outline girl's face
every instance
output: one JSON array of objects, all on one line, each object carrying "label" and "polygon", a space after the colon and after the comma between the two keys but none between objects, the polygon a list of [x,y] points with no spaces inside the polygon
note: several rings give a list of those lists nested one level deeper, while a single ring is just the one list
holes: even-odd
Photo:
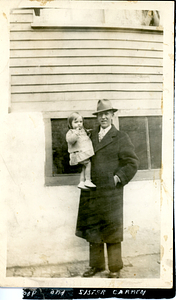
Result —
[{"label": "girl's face", "polygon": [[79,130],[83,128],[83,120],[81,116],[79,116],[73,120],[72,123],[72,128],[75,129],[79,129]]}]

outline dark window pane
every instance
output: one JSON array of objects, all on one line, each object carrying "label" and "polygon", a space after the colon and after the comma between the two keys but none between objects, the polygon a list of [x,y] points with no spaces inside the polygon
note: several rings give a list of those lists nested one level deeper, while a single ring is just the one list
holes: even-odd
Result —
[{"label": "dark window pane", "polygon": [[135,147],[135,151],[139,159],[140,164],[139,166],[139,170],[143,170],[148,169],[147,147],[146,131],[145,118],[146,117],[120,117],[119,120],[119,129],[122,131],[126,132],[129,136],[132,142]]},{"label": "dark window pane", "polygon": [[149,136],[150,142],[150,149],[151,161],[151,165],[152,169],[162,168],[161,167],[161,152],[162,146],[161,148],[162,142],[162,117],[158,116],[156,117],[157,116],[153,117],[148,117]]},{"label": "dark window pane", "polygon": [[[68,130],[67,119],[51,119],[52,133],[52,143],[53,163],[53,175],[61,174],[65,174],[80,173],[81,171],[82,166],[81,165],[75,166],[70,166],[69,163],[69,159],[68,148],[66,140],[66,134]],[[94,118],[85,118],[84,120],[84,124],[85,128],[90,129],[94,127],[96,123],[96,119]]]}]

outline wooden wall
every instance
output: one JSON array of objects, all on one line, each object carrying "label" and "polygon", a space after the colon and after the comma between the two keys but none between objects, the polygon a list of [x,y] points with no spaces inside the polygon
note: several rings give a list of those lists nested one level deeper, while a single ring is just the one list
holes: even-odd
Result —
[{"label": "wooden wall", "polygon": [[163,38],[162,31],[155,28],[147,29],[97,28],[86,28],[82,27],[76,28],[31,28],[34,16],[34,9],[14,9],[11,13],[10,36],[10,63],[11,85],[11,111],[46,111],[61,111],[65,112],[73,110],[85,110],[90,111],[95,110],[96,106],[97,100],[104,98],[110,99],[114,105],[120,109],[160,109],[162,96],[162,61],[163,55],[162,48]]}]

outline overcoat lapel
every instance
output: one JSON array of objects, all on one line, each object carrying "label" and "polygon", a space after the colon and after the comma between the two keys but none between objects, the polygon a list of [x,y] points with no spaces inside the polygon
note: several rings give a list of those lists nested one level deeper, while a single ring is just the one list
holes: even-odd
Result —
[{"label": "overcoat lapel", "polygon": [[92,136],[92,140],[94,148],[95,153],[96,152],[103,148],[109,144],[113,141],[113,137],[116,136],[117,132],[117,130],[113,124],[112,127],[104,137],[101,141],[100,143],[98,137],[99,128],[96,130]]}]

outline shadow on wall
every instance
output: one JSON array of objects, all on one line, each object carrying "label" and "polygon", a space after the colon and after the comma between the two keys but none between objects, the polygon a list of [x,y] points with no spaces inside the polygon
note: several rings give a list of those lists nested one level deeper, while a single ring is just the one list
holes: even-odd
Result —
[{"label": "shadow on wall", "polygon": [[142,10],[142,19],[143,17],[142,24],[140,25],[153,26],[159,26],[160,24],[160,13],[158,11],[152,10]]}]

